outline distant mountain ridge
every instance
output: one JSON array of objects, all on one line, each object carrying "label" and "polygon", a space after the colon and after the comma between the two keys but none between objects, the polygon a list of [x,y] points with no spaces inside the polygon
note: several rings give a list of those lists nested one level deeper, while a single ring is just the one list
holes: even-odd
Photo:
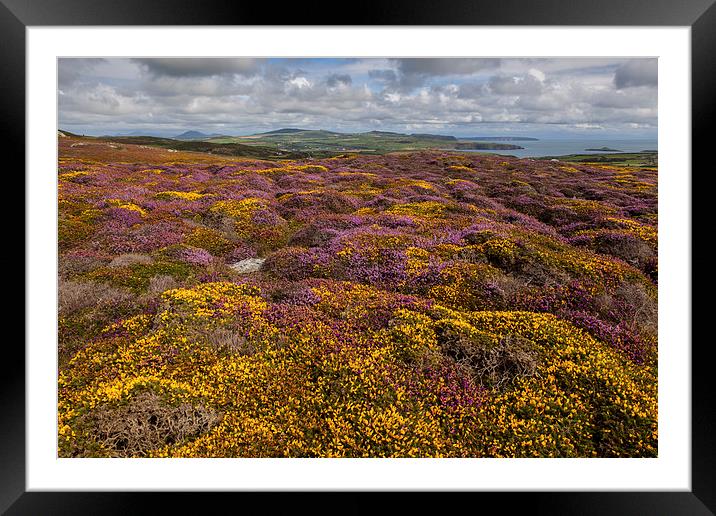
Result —
[{"label": "distant mountain ridge", "polygon": [[149,130],[135,130],[133,131],[125,131],[106,134],[99,136],[103,138],[120,137],[153,137],[164,138],[168,137],[165,132]]},{"label": "distant mountain ridge", "polygon": [[403,133],[392,131],[388,131],[374,130],[362,132],[340,132],[321,129],[287,128],[281,128],[275,130],[251,134],[251,136],[291,135],[308,134],[320,134],[345,136],[356,135],[369,135],[379,137],[407,137],[424,140],[449,141],[456,141],[460,140],[467,141],[537,141],[539,139],[530,137],[502,136],[491,137],[489,136],[461,137],[450,135],[443,135],[427,133]]},{"label": "distant mountain ridge", "polygon": [[291,128],[281,128],[283,129],[274,130],[260,133],[256,133],[259,134],[267,135],[274,134],[286,134],[297,133],[301,132],[308,131],[307,129]]},{"label": "distant mountain ridge", "polygon": [[408,134],[391,131],[372,130],[365,132],[339,132],[319,129],[281,128],[275,130],[243,136],[209,138],[205,141],[216,143],[239,143],[249,145],[275,146],[279,150],[290,152],[333,152],[337,153],[346,152],[380,153],[426,149],[455,150],[505,150],[522,149],[521,146],[491,141],[473,141],[450,135],[419,133]]},{"label": "distant mountain ridge", "polygon": [[188,130],[176,135],[172,135],[166,131],[146,130],[137,130],[113,133],[104,135],[103,137],[148,136],[181,140],[198,140],[220,138],[270,137],[291,136],[357,136],[362,135],[380,137],[397,138],[401,137],[421,140],[444,141],[450,142],[461,141],[490,141],[494,142],[509,141],[538,141],[539,138],[515,136],[460,136],[425,133],[403,133],[392,131],[375,130],[360,132],[340,132],[321,129],[312,129],[287,127],[269,131],[253,133],[245,136],[231,136],[220,133],[214,133],[210,134],[195,130]]},{"label": "distant mountain ridge", "polygon": [[193,130],[189,130],[173,137],[173,139],[182,140],[199,140],[203,139],[224,137],[226,135],[218,134],[219,133],[211,134],[207,134],[197,131]]},{"label": "distant mountain ridge", "polygon": [[534,139],[523,137],[460,137],[449,135],[422,133],[407,134],[398,132],[373,130],[365,132],[344,133],[320,129],[307,129],[286,127],[266,132],[240,136],[231,136],[205,133],[195,130],[188,130],[175,136],[169,137],[157,135],[155,131],[133,131],[133,135],[121,135],[98,137],[131,144],[151,145],[180,150],[239,156],[252,156],[262,158],[273,158],[296,159],[352,152],[378,154],[400,151],[433,150],[448,151],[452,150],[467,151],[492,150],[505,151],[523,149],[524,148],[509,141]]}]

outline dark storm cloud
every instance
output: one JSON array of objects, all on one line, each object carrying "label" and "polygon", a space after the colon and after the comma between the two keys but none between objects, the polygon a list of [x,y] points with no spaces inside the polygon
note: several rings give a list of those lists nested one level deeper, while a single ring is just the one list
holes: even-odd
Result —
[{"label": "dark storm cloud", "polygon": [[140,65],[148,72],[156,76],[185,77],[206,77],[237,74],[244,75],[249,75],[257,73],[262,60],[250,58],[138,58],[132,60]]},{"label": "dark storm cloud", "polygon": [[641,86],[651,86],[656,87],[658,82],[658,63],[657,59],[633,59],[623,64],[616,69],[614,77],[614,85],[619,89]]}]

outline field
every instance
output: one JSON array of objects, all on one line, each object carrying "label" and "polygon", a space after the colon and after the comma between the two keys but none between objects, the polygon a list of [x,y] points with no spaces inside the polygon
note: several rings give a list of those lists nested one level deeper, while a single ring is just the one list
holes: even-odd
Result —
[{"label": "field", "polygon": [[647,152],[628,153],[624,152],[603,154],[578,154],[554,157],[545,157],[542,159],[558,159],[559,161],[572,162],[601,165],[606,164],[617,165],[623,167],[657,167],[658,155],[656,151],[649,151]]},{"label": "field", "polygon": [[570,163],[429,150],[371,155],[347,153],[334,157],[269,160],[70,137],[59,137],[59,358],[58,445],[62,457],[653,457],[657,455],[657,169],[621,163]]},{"label": "field", "polygon": [[165,149],[169,152],[190,152],[223,156],[242,157],[249,157],[263,159],[292,159],[309,157],[308,153],[302,152],[279,150],[276,145],[261,145],[253,141],[251,145],[237,142],[221,142],[217,143],[203,140],[182,140],[150,136],[119,136],[89,137],[76,135],[66,131],[61,133],[72,140],[71,146],[89,148],[81,148],[75,151],[81,153],[85,151],[94,152],[97,147],[102,148],[107,147],[132,152],[146,148],[154,148]]},{"label": "field", "polygon": [[108,146],[121,147],[126,150],[138,146],[167,149],[171,152],[195,152],[222,156],[245,157],[264,159],[296,159],[324,157],[331,157],[348,152],[367,154],[381,154],[389,152],[435,149],[456,150],[509,150],[523,148],[511,143],[498,143],[427,134],[406,134],[375,131],[363,133],[340,133],[322,130],[285,129],[251,136],[226,136],[186,139],[168,138],[152,136],[102,136],[98,137],[82,136],[65,131],[61,134],[74,140],[75,146]]},{"label": "field", "polygon": [[378,153],[432,149],[458,149],[469,150],[490,149],[507,150],[523,148],[511,143],[499,143],[476,141],[469,139],[459,139],[455,137],[429,134],[406,134],[382,131],[374,131],[359,133],[343,133],[321,130],[283,129],[275,131],[242,137],[220,137],[207,140],[214,143],[253,145],[278,149],[284,152],[308,152],[313,158],[317,152],[347,152]]}]

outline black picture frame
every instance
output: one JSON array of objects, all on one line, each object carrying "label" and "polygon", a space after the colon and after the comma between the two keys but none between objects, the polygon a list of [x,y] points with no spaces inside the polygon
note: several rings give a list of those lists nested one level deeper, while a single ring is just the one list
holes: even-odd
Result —
[{"label": "black picture frame", "polygon": [[[32,26],[125,25],[466,25],[667,26],[691,26],[692,78],[692,170],[708,171],[710,147],[707,141],[716,106],[716,58],[716,0],[546,0],[456,1],[394,0],[381,3],[369,1],[351,6],[348,14],[339,15],[336,2],[288,3],[284,4],[219,0],[114,0],[0,0],[0,60],[4,74],[0,80],[1,130],[5,155],[17,157],[16,170],[24,170],[25,134],[25,29]],[[10,514],[88,514],[194,512],[240,500],[235,510],[248,510],[259,495],[265,508],[272,513],[279,503],[290,503],[293,510],[309,507],[312,512],[364,513],[378,508],[374,493],[343,493],[338,507],[321,493],[319,498],[308,493],[279,494],[241,493],[169,493],[27,492],[25,481],[25,356],[17,339],[6,338],[1,395],[0,456],[0,510]],[[692,490],[688,492],[660,492],[456,493],[449,495],[452,503],[464,503],[466,496],[475,497],[486,508],[495,503],[511,512],[528,511],[532,514],[716,514],[714,423],[715,406],[711,381],[710,340],[690,339],[692,362]],[[400,500],[401,511],[430,508],[426,493],[411,493]],[[706,205],[692,195],[692,220],[697,223],[695,208]],[[706,195],[705,189],[694,189],[692,173],[692,194]],[[691,302],[695,312],[705,306]],[[692,314],[692,322],[705,320]],[[441,513],[447,509],[442,496]],[[477,508],[472,500],[467,506]]]}]

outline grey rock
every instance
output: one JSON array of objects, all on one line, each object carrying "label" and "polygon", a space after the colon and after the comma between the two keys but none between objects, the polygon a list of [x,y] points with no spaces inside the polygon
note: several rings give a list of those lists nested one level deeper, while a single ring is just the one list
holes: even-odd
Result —
[{"label": "grey rock", "polygon": [[264,258],[248,258],[229,265],[232,269],[239,273],[244,274],[255,272],[260,270],[265,260]]}]

